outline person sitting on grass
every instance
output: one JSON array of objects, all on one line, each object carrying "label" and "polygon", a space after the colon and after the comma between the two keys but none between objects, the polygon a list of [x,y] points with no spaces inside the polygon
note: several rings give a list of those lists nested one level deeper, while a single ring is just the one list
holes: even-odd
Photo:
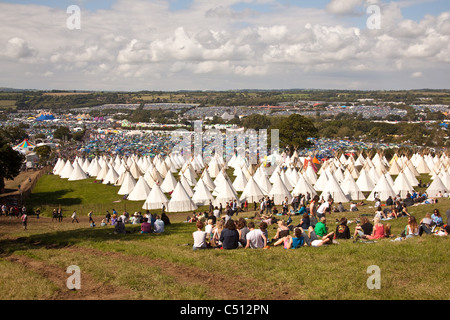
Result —
[{"label": "person sitting on grass", "polygon": [[375,217],[374,220],[374,224],[372,234],[368,236],[364,235],[361,236],[361,238],[365,239],[374,240],[382,238],[386,237],[385,236],[385,229],[383,224],[381,223],[381,219],[377,217]]},{"label": "person sitting on grass", "polygon": [[434,225],[438,226],[442,226],[443,224],[443,219],[438,209],[434,209],[434,213],[431,215],[431,219],[433,220]]},{"label": "person sitting on grass", "polygon": [[408,223],[406,227],[406,238],[410,238],[419,235],[419,227],[416,220],[414,216],[410,216],[409,218],[408,216]]},{"label": "person sitting on grass", "polygon": [[203,231],[204,225],[205,224],[201,221],[197,221],[196,225],[197,227],[197,231],[193,232],[193,240],[194,238],[193,250],[204,249],[206,249],[210,247],[210,245],[207,240],[208,235],[206,231]]},{"label": "person sitting on grass", "polygon": [[116,222],[114,230],[114,234],[126,234],[125,224],[123,222],[121,217],[119,217]]},{"label": "person sitting on grass", "polygon": [[233,219],[229,219],[226,223],[224,228],[221,233],[219,241],[220,240],[222,243],[222,248],[225,250],[237,249],[239,245],[239,233],[236,229],[235,223]]},{"label": "person sitting on grass", "polygon": [[373,226],[372,224],[366,216],[362,216],[360,220],[360,221],[359,225],[358,223],[355,229],[354,238],[356,239],[359,237],[365,236],[369,236],[371,235],[373,230]]},{"label": "person sitting on grass", "polygon": [[289,235],[290,230],[287,225],[286,221],[282,220],[278,220],[280,221],[277,221],[278,225],[277,231],[275,236],[276,237],[272,238],[272,241],[278,240],[285,237]]},{"label": "person sitting on grass", "polygon": [[216,223],[216,225],[214,229],[213,230],[213,236],[211,241],[211,245],[215,247],[220,247],[222,243],[220,241],[220,237],[222,230],[223,232],[224,225],[224,221],[221,219],[219,219]]},{"label": "person sitting on grass", "polygon": [[422,236],[423,232],[427,233],[425,234],[430,234],[432,233],[432,229],[433,221],[430,213],[426,213],[426,216],[420,221],[419,230],[419,236]]},{"label": "person sitting on grass", "polygon": [[140,233],[143,234],[147,234],[152,232],[152,227],[150,223],[148,222],[148,218],[143,218],[143,221],[141,225],[141,229]]},{"label": "person sitting on grass", "polygon": [[318,237],[322,237],[326,235],[328,232],[326,225],[326,220],[325,216],[324,216],[320,218],[320,220],[316,225],[314,229],[315,232]]},{"label": "person sitting on grass", "polygon": [[164,223],[161,219],[159,215],[157,215],[154,224],[154,232],[157,233],[163,233],[164,231]]},{"label": "person sitting on grass", "polygon": [[400,237],[390,241],[401,241],[409,238],[414,237],[419,235],[419,227],[417,222],[414,216],[410,216],[409,218],[408,216],[408,223],[405,228]]},{"label": "person sitting on grass", "polygon": [[343,219],[342,217],[339,224],[336,228],[336,239],[350,239],[351,237],[350,230],[348,226],[347,225],[347,220],[344,216]]},{"label": "person sitting on grass", "polygon": [[305,232],[302,233],[302,235],[304,240],[307,246],[319,247],[325,245],[332,244],[333,242],[334,236],[334,232],[329,233],[324,235],[323,237],[319,238],[315,232],[314,228],[312,226],[308,228],[308,232],[307,236]]},{"label": "person sitting on grass", "polygon": [[247,243],[247,235],[250,230],[249,229],[247,225],[247,221],[243,218],[239,218],[239,219],[237,222],[236,226],[239,233],[239,240],[242,247],[245,247]]},{"label": "person sitting on grass", "polygon": [[256,230],[254,222],[249,222],[248,225],[249,230],[250,230],[247,234],[247,243],[245,247],[246,248],[250,248],[255,249],[262,248],[266,247],[267,243],[267,238],[261,228],[257,229]]},{"label": "person sitting on grass", "polygon": [[439,228],[441,229],[437,232],[433,234],[435,235],[438,236],[448,236],[450,232],[450,226],[448,225],[443,226],[445,227]]},{"label": "person sitting on grass", "polygon": [[283,237],[274,243],[273,246],[277,246],[283,243],[284,245],[284,249],[295,249],[299,248],[303,246],[305,242],[303,237],[302,234],[303,233],[301,228],[295,228],[294,231],[294,238],[290,235]]}]

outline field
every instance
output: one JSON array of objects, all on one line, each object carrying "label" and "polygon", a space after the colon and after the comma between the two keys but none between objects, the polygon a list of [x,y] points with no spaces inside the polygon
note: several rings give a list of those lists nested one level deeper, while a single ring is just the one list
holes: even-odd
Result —
[{"label": "field", "polygon": [[[140,225],[127,225],[128,235],[115,235],[111,226],[100,227],[100,221],[106,210],[126,208],[132,214],[140,205],[133,204],[114,194],[117,187],[95,184],[92,180],[81,182],[69,182],[50,175],[41,177],[30,199],[26,204],[29,209],[46,203],[62,207],[65,217],[63,222],[51,221],[49,214],[52,206],[47,207],[41,219],[31,216],[27,230],[23,230],[20,221],[0,216],[0,294],[4,300],[20,299],[33,300],[262,300],[448,300],[449,259],[449,238],[429,235],[396,242],[386,239],[371,243],[339,240],[339,244],[319,248],[305,247],[295,250],[286,250],[281,247],[272,247],[267,250],[239,249],[230,251],[220,250],[192,251],[192,234],[196,229],[194,224],[185,222],[188,213],[168,213],[171,221],[163,234],[139,234]],[[409,210],[419,221],[426,213],[438,208],[444,215],[450,204],[450,199],[441,199],[437,204],[411,206]],[[361,214],[373,214],[375,210],[370,203],[358,212],[332,213],[326,218],[329,231],[336,228],[335,220],[344,216],[353,221]],[[69,290],[65,284],[70,275],[66,273],[68,266],[79,266],[81,273],[81,290]],[[368,289],[367,282],[371,274],[366,271],[372,265],[379,266],[381,273],[381,289]],[[390,221],[393,233],[398,236],[408,221],[405,217]],[[86,215],[89,210],[94,210],[97,227],[90,229]],[[80,223],[72,223],[70,217],[75,208],[78,213]],[[238,216],[251,219],[255,212],[240,212]],[[273,237],[276,231],[271,224],[268,236]],[[352,234],[356,223],[349,223]],[[298,224],[300,218],[296,216],[293,223]]]},{"label": "field", "polygon": [[15,110],[16,108],[16,101],[14,100],[0,100],[0,109],[6,109],[10,108]]}]

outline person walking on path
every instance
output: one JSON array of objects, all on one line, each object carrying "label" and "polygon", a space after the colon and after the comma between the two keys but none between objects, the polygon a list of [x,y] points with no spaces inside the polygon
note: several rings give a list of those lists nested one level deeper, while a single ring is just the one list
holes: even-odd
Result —
[{"label": "person walking on path", "polygon": [[72,224],[75,220],[78,224],[80,222],[78,221],[76,211],[74,211],[72,215]]},{"label": "person walking on path", "polygon": [[22,216],[21,217],[23,228],[25,230],[27,230],[27,227],[28,217],[26,213],[27,212],[23,212]]}]

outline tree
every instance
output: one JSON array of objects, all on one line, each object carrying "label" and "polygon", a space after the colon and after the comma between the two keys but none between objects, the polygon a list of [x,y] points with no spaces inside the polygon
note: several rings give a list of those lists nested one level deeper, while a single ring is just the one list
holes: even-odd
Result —
[{"label": "tree", "polygon": [[19,126],[9,126],[0,129],[0,134],[3,135],[6,140],[9,141],[14,144],[19,142],[25,139],[28,139],[29,137],[25,130]]},{"label": "tree", "polygon": [[291,153],[300,148],[306,148],[311,146],[313,144],[306,139],[318,136],[318,130],[310,119],[298,114],[293,114],[287,117],[282,117],[274,121],[270,129],[279,129],[280,148],[289,148]]},{"label": "tree", "polygon": [[39,156],[39,163],[41,164],[45,164],[48,160],[50,157],[51,152],[51,148],[49,146],[45,145],[34,148],[34,152]]},{"label": "tree", "polygon": [[267,116],[259,114],[252,114],[243,119],[242,124],[246,129],[256,129],[254,130],[266,129],[270,127],[271,123],[270,119]]},{"label": "tree", "polygon": [[12,149],[12,148],[4,137],[0,136],[0,193],[4,193],[5,184],[4,179],[14,179],[20,172],[22,164],[25,159],[23,155],[16,151]]},{"label": "tree", "polygon": [[68,141],[69,140],[73,137],[72,136],[70,129],[66,127],[58,127],[53,133],[53,137],[56,139]]}]

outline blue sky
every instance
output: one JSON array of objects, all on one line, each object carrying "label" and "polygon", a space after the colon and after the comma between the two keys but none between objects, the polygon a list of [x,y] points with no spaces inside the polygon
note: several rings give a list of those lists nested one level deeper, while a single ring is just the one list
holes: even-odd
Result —
[{"label": "blue sky", "polygon": [[[447,88],[450,84],[450,0],[244,0],[167,0],[167,6],[160,5],[164,0],[153,1],[131,0],[0,0],[0,87],[51,89],[104,90],[198,90],[310,88],[325,89],[390,89]],[[368,30],[365,5],[381,1],[382,27],[378,30]],[[66,10],[70,5],[79,5],[81,9],[81,30],[70,30],[65,23],[68,17]],[[13,5],[32,5],[26,10]],[[87,9],[90,14],[82,15]]]},{"label": "blue sky", "polygon": [[[409,1],[397,0],[385,1],[383,2],[411,3],[402,10],[405,17],[409,19],[418,20],[422,18],[426,14],[430,14],[435,15],[443,11],[450,10],[450,1],[446,0],[413,0]],[[88,10],[109,9],[117,0],[3,0],[2,3],[27,4],[35,4],[59,8],[66,8],[70,5],[78,5]],[[277,3],[288,6],[296,6],[304,8],[311,8],[324,9],[330,0],[278,0]],[[237,10],[241,10],[245,8],[250,8],[256,11],[267,12],[273,9],[273,5],[269,3],[257,3],[243,2],[231,6]],[[193,0],[168,0],[171,10],[183,10],[189,7]]]}]

